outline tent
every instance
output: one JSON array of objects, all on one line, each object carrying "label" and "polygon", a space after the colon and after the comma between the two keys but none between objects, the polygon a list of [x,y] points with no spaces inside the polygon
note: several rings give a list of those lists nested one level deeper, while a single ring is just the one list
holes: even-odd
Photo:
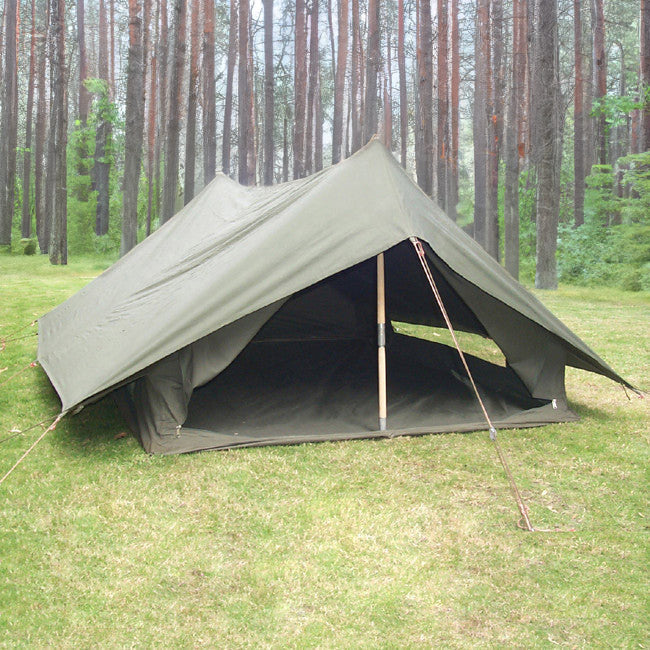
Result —
[{"label": "tent", "polygon": [[[39,360],[61,398],[64,413],[112,392],[147,452],[174,453],[217,448],[484,429],[482,413],[454,348],[400,333],[391,324],[401,322],[439,327],[444,323],[410,239],[419,239],[454,328],[492,339],[505,355],[505,366],[468,355],[468,363],[492,421],[499,427],[531,426],[575,419],[565,400],[564,369],[568,365],[596,372],[629,386],[625,381],[478,246],[419,189],[381,143],[375,139],[355,155],[313,176],[269,187],[244,187],[220,174],[176,216],[75,295],[39,320]],[[379,428],[377,417],[377,255],[384,253],[387,321],[386,341],[388,414],[386,431]]]}]

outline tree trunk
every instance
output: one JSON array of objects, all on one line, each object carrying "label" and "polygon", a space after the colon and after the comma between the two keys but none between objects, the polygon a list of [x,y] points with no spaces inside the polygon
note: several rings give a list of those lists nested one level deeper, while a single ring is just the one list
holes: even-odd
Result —
[{"label": "tree trunk", "polygon": [[[604,11],[603,0],[591,0],[593,7],[593,13],[595,20],[593,26],[593,76],[594,98],[599,99],[603,98],[607,95],[606,72],[605,31]],[[607,164],[607,143],[605,114],[601,106],[596,122],[596,138],[599,164]]]},{"label": "tree trunk", "polygon": [[307,119],[306,150],[305,154],[306,164],[306,174],[310,174],[315,170],[322,169],[322,114],[320,90],[319,22],[319,0],[312,0],[309,14],[310,18],[309,27],[309,77],[308,86]]},{"label": "tree trunk", "polygon": [[307,82],[307,73],[306,60],[307,56],[306,37],[306,11],[305,0],[296,0],[295,47],[294,98],[295,112],[293,149],[294,155],[294,178],[302,178],[305,174],[306,163],[305,156],[306,122],[307,116],[306,106]]},{"label": "tree trunk", "polygon": [[419,45],[417,51],[417,64],[419,77],[418,92],[418,129],[420,133],[419,137],[416,141],[416,172],[418,184],[427,195],[432,196],[433,192],[433,161],[434,157],[433,140],[433,121],[432,106],[433,78],[431,12],[430,0],[419,0]]},{"label": "tree trunk", "polygon": [[339,5],[338,30],[338,46],[336,70],[334,96],[334,108],[332,134],[332,163],[335,164],[341,160],[342,156],[343,130],[343,108],[345,88],[346,69],[348,53],[348,36],[349,26],[348,22],[349,12],[348,0],[341,0]]},{"label": "tree trunk", "polygon": [[[150,236],[152,227],[154,204],[154,182],[156,138],[156,116],[157,94],[158,56],[158,48],[157,43],[159,36],[159,22],[160,4],[158,1],[156,9],[154,39],[156,46],[151,48],[149,70],[149,81],[150,87],[148,100],[147,131],[147,206],[146,229],[146,236]],[[147,24],[144,29],[148,29]]]},{"label": "tree trunk", "polygon": [[525,8],[523,0],[513,0],[513,46],[511,80],[507,112],[507,131],[505,139],[505,157],[506,169],[504,205],[504,244],[505,268],[515,279],[519,279],[519,162],[520,158],[519,143],[519,123],[520,97],[524,89],[526,46],[524,39],[523,24],[525,20]]},{"label": "tree trunk", "polygon": [[474,159],[474,239],[486,249],[487,191],[487,116],[484,108],[487,104],[488,99],[486,89],[488,73],[489,45],[488,35],[489,23],[489,0],[478,0],[476,23],[475,58],[474,104],[473,117]]},{"label": "tree trunk", "polygon": [[86,125],[88,116],[90,101],[90,94],[86,88],[84,82],[88,76],[88,66],[86,50],[85,29],[85,9],[84,4],[85,0],[77,0],[76,5],[77,29],[78,52],[79,58],[79,83],[78,106],[78,115],[82,126]]},{"label": "tree trunk", "polygon": [[[641,0],[640,23],[641,42],[640,51],[640,78],[642,86],[647,92],[650,87],[650,0]],[[650,150],[650,102],[646,96],[645,104],[642,113],[641,128],[642,138],[640,138],[640,150],[645,151]]]},{"label": "tree trunk", "polygon": [[52,5],[53,17],[53,38],[55,45],[55,67],[53,113],[55,117],[55,196],[49,252],[50,262],[55,265],[67,265],[67,157],[66,159],[68,110],[65,40],[65,0],[55,0]]},{"label": "tree trunk", "polygon": [[186,40],[186,0],[174,0],[174,12],[173,41],[174,45],[168,96],[168,120],[167,127],[163,192],[163,201],[161,219],[164,224],[175,214],[178,189],[180,124],[180,112],[183,102],[182,81],[185,62]]},{"label": "tree trunk", "polygon": [[534,88],[533,99],[535,103],[534,117],[536,121],[537,169],[537,190],[536,207],[537,245],[535,286],[540,289],[557,289],[556,253],[558,218],[556,208],[559,191],[558,175],[556,171],[557,159],[558,94],[557,81],[558,68],[557,51],[557,0],[545,0],[540,2],[537,18],[538,29],[535,38],[535,49]]},{"label": "tree trunk", "polygon": [[460,78],[460,45],[458,3],[454,0],[449,0],[451,9],[451,127],[451,143],[448,187],[449,193],[447,204],[447,213],[455,222],[457,218],[457,207],[459,196],[459,181],[458,174],[459,152],[459,100]]},{"label": "tree trunk", "polygon": [[265,64],[264,91],[264,173],[263,180],[265,185],[272,185],[273,179],[275,156],[274,145],[275,109],[274,98],[273,23],[273,0],[264,0],[264,42]]},{"label": "tree trunk", "polygon": [[362,135],[362,127],[360,117],[361,112],[360,107],[360,98],[363,87],[361,81],[360,74],[362,62],[361,49],[360,29],[359,6],[359,0],[352,0],[352,42],[351,65],[351,101],[350,105],[351,113],[351,153],[355,152],[361,147]]},{"label": "tree trunk", "polygon": [[582,41],[581,0],[573,0],[574,14],[574,69],[575,77],[574,102],[574,226],[578,227],[584,223],[585,170],[584,165],[584,119],[583,102],[584,86],[583,82]]},{"label": "tree trunk", "polygon": [[316,82],[317,86],[315,94],[314,136],[314,171],[317,172],[323,170],[323,130],[324,120],[322,102],[320,65],[319,64],[316,75]]},{"label": "tree trunk", "polygon": [[190,202],[195,195],[196,133],[196,124],[197,102],[199,75],[199,4],[200,0],[191,0],[190,39],[190,56],[189,79],[186,131],[185,160],[184,205]]},{"label": "tree trunk", "polygon": [[11,247],[11,233],[13,221],[15,190],[16,156],[18,122],[17,107],[17,15],[18,9],[16,0],[5,0],[5,54],[4,61],[5,65],[2,108],[2,118],[0,136],[0,247]]},{"label": "tree trunk", "polygon": [[448,104],[448,21],[447,0],[438,0],[437,4],[438,16],[438,28],[437,41],[438,51],[437,62],[438,66],[437,129],[437,201],[439,206],[446,211],[447,207],[447,175],[449,142],[448,133]]},{"label": "tree trunk", "polygon": [[282,178],[283,182],[287,182],[289,179],[289,155],[288,132],[288,120],[285,114],[283,124],[283,148],[282,171]]},{"label": "tree trunk", "polygon": [[26,119],[25,134],[25,145],[23,159],[23,181],[22,183],[23,191],[21,229],[21,237],[26,238],[31,237],[31,165],[32,135],[34,92],[36,68],[36,31],[35,27],[36,13],[36,1],[32,0],[31,13],[30,54]]},{"label": "tree trunk", "polygon": [[527,167],[529,160],[531,132],[530,123],[531,90],[532,80],[532,62],[529,53],[532,49],[532,38],[533,32],[529,27],[529,16],[533,13],[530,9],[535,0],[520,0],[521,4],[519,32],[523,50],[522,63],[518,68],[519,74],[518,86],[522,89],[518,102],[518,123],[517,127],[518,139],[518,151],[520,167]]},{"label": "tree trunk", "polygon": [[386,147],[392,151],[393,145],[393,127],[392,123],[393,119],[392,94],[393,93],[392,74],[392,54],[391,31],[387,29],[386,48],[386,61],[383,91],[383,125],[384,143]]},{"label": "tree trunk", "polygon": [[128,55],[125,138],[125,150],[123,192],[122,235],[120,251],[121,255],[127,254],[137,243],[137,230],[138,220],[137,203],[140,177],[144,123],[144,75],[142,13],[142,0],[129,0],[129,48]]},{"label": "tree trunk", "polygon": [[49,112],[48,125],[47,149],[45,167],[46,172],[45,187],[45,211],[44,234],[46,245],[44,252],[49,253],[55,206],[56,174],[56,117],[55,106],[56,76],[56,59],[55,22],[56,10],[54,6],[55,0],[49,0],[47,6],[48,37],[47,44],[47,59],[49,67],[49,86],[48,93],[49,97],[48,108]]},{"label": "tree trunk", "polygon": [[161,172],[163,153],[163,144],[165,140],[167,125],[168,74],[169,64],[169,48],[168,44],[169,36],[167,0],[158,0],[159,26],[160,34],[157,40],[157,46],[158,94],[157,100],[158,110],[156,140],[154,152],[154,201],[155,211],[161,222]]},{"label": "tree trunk", "polygon": [[110,67],[109,88],[110,92],[109,97],[114,100],[115,94],[115,86],[116,88],[115,79],[116,79],[115,68],[115,0],[109,0],[110,42]]},{"label": "tree trunk", "polygon": [[40,37],[38,69],[38,97],[36,111],[35,140],[34,183],[34,197],[36,224],[36,232],[41,253],[47,252],[48,242],[45,236],[46,208],[44,180],[45,176],[45,145],[47,137],[47,98],[46,67],[47,63],[46,52],[49,24],[46,16],[44,30],[44,34]]},{"label": "tree trunk", "polygon": [[503,93],[502,70],[503,46],[503,9],[502,0],[491,0],[491,11],[489,35],[488,101],[488,202],[488,210],[486,218],[486,250],[493,257],[499,261],[499,215],[498,208],[500,144],[503,130]]},{"label": "tree trunk", "polygon": [[208,183],[216,176],[216,98],[215,75],[215,33],[214,0],[203,0],[204,27],[203,40],[203,151],[204,183]]},{"label": "tree trunk", "polygon": [[239,55],[238,88],[239,115],[238,126],[238,157],[239,161],[238,170],[239,182],[244,185],[255,184],[255,164],[254,109],[253,86],[253,73],[249,51],[250,9],[249,0],[239,0]]},{"label": "tree trunk", "polygon": [[99,97],[98,123],[95,140],[95,149],[93,174],[94,188],[97,192],[97,199],[95,223],[95,233],[99,236],[107,234],[109,225],[110,191],[110,160],[109,145],[112,133],[112,126],[104,112],[104,104],[108,103],[110,95],[108,25],[104,0],[99,1],[99,26],[98,71],[99,78],[106,82],[105,95]]},{"label": "tree trunk", "polygon": [[305,151],[304,155],[305,161],[305,176],[311,175],[313,168],[313,142],[315,89],[315,82],[312,78],[311,57],[311,41],[313,17],[313,13],[307,0],[306,9],[308,18],[306,22],[307,40],[308,53],[307,56],[307,81],[306,85],[307,89],[306,112],[305,117]]},{"label": "tree trunk", "polygon": [[224,174],[230,175],[231,171],[231,152],[232,128],[233,83],[234,73],[237,58],[238,7],[236,0],[231,0],[230,4],[229,25],[229,39],[227,63],[227,70],[226,91],[224,111],[223,139],[222,146],[222,169]]},{"label": "tree trunk", "polygon": [[[336,78],[336,71],[337,53],[335,47],[335,40],[333,24],[332,5],[332,0],[327,0],[327,7],[328,29],[330,42],[331,56],[331,63],[332,79],[335,80]],[[339,18],[340,21],[340,15]]]},{"label": "tree trunk", "polygon": [[[6,29],[6,21],[5,23],[6,15],[7,3],[3,3],[0,9],[0,88],[4,88],[3,81],[4,83],[4,37]],[[0,103],[1,105],[1,98]]]},{"label": "tree trunk", "polygon": [[380,61],[381,61],[379,24],[379,0],[368,0],[368,43],[366,53],[366,74],[364,132],[363,143],[367,143],[378,130],[378,93],[377,84]]},{"label": "tree trunk", "polygon": [[405,45],[404,20],[404,0],[398,0],[398,49],[397,53],[398,61],[398,68],[400,92],[400,160],[402,167],[406,169],[407,163],[408,121],[407,89],[406,84]]}]

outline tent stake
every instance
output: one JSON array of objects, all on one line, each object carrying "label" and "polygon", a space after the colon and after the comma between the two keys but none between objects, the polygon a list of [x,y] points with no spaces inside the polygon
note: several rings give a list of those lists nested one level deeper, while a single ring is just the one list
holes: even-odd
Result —
[{"label": "tent stake", "polygon": [[377,321],[378,343],[378,403],[379,431],[386,431],[387,413],[386,367],[386,325],[385,302],[385,285],[384,262],[384,254],[380,253],[377,257]]}]

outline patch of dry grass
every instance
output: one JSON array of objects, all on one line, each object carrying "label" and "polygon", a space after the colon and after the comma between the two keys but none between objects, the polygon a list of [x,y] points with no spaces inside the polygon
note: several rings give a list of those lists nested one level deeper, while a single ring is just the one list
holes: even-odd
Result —
[{"label": "patch of dry grass", "polygon": [[[648,400],[627,400],[621,390],[606,379],[570,369],[567,377],[569,396],[582,421],[500,434],[536,526],[576,530],[554,534],[526,534],[516,527],[517,514],[503,472],[485,433],[260,448],[169,457],[147,457],[132,437],[114,438],[124,427],[108,399],[61,423],[4,485],[0,486],[0,643],[6,646],[63,647],[413,647],[590,646],[636,647],[648,645],[647,533]],[[647,387],[649,302],[647,295],[564,289],[538,295],[631,382]],[[0,333],[9,331],[56,304],[83,285],[95,270],[87,261],[67,269],[51,269],[43,259],[0,257]],[[0,394],[0,421],[4,430],[57,410],[58,402],[41,369],[28,372]],[[35,340],[24,340],[2,352],[0,367],[21,365],[35,356]],[[8,467],[39,433],[34,432],[0,445],[0,471]]]}]

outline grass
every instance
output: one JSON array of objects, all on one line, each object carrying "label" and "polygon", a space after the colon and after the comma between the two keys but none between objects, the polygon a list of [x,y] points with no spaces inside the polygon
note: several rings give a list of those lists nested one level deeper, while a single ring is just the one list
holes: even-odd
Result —
[{"label": "grass", "polygon": [[[338,647],[648,647],[650,623],[648,595],[648,400],[626,399],[622,389],[600,377],[569,368],[567,379],[570,402],[583,419],[576,423],[500,433],[535,526],[574,531],[530,534],[516,528],[517,512],[498,460],[485,433],[275,447],[164,457],[146,456],[132,436],[118,437],[125,428],[108,398],[59,424],[0,488],[0,645],[15,647],[227,647],[231,648]],[[648,389],[650,301],[647,295],[562,287],[558,292],[536,294],[631,382]],[[0,334],[9,333],[62,301],[104,268],[102,261],[85,260],[52,269],[45,259],[0,255]],[[59,403],[42,370],[28,369],[0,390],[0,434],[56,413]],[[0,379],[35,358],[36,339],[30,338],[10,344],[0,356]],[[0,444],[0,473],[4,473],[39,434],[39,429]]]}]

